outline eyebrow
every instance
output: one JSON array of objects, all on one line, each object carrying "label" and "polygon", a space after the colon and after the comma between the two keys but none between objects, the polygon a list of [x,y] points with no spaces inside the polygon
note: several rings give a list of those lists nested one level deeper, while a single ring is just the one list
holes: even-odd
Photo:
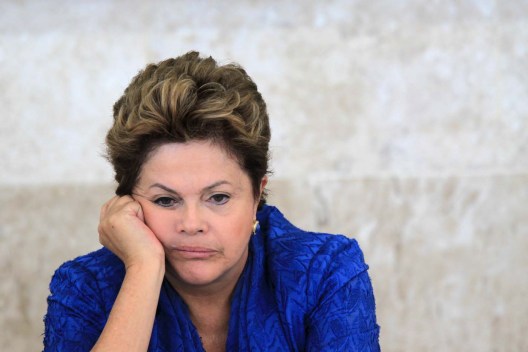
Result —
[{"label": "eyebrow", "polygon": [[[159,188],[164,190],[169,193],[176,195],[179,195],[177,191],[170,188],[162,184],[158,183],[154,183],[148,188],[150,189],[155,188]],[[231,183],[225,180],[220,180],[204,188],[203,191],[209,191],[221,185],[225,184],[230,185]]]}]

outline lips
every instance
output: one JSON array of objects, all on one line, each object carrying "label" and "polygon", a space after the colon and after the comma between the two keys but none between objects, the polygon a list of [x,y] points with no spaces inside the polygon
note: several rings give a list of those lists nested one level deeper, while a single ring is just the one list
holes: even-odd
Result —
[{"label": "lips", "polygon": [[209,248],[201,247],[183,246],[174,248],[175,253],[180,257],[187,259],[206,259],[211,257],[217,254],[218,251]]}]

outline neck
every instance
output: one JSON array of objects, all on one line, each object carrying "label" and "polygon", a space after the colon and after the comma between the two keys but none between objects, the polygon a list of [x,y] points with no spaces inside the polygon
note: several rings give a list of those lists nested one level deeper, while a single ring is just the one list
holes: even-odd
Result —
[{"label": "neck", "polygon": [[212,287],[191,287],[182,285],[172,276],[167,274],[167,279],[183,300],[187,305],[191,320],[199,334],[202,341],[203,346],[206,351],[225,351],[225,346],[227,339],[229,324],[231,299],[237,279],[229,284],[219,285]]}]

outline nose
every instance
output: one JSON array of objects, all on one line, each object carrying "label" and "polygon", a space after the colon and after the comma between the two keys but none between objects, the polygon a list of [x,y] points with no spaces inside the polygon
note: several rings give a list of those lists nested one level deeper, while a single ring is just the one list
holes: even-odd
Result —
[{"label": "nose", "polygon": [[178,232],[184,234],[193,235],[205,232],[206,228],[206,223],[203,212],[199,205],[186,204],[182,208],[180,223]]}]

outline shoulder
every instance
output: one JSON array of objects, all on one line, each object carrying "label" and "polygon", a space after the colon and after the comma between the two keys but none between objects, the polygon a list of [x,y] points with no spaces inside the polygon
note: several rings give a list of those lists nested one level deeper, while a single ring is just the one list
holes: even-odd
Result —
[{"label": "shoulder", "polygon": [[336,269],[345,269],[339,271],[353,276],[369,268],[365,263],[363,254],[356,240],[342,235],[312,232],[306,231],[298,228],[289,222],[276,207],[266,206],[259,214],[259,218],[262,228],[262,235],[267,248],[267,256],[275,261],[282,262],[286,261],[291,271],[292,266],[304,270],[309,268],[328,269],[332,271]]},{"label": "shoulder", "polygon": [[92,295],[98,298],[103,298],[116,295],[124,277],[125,270],[121,260],[106,248],[101,249],[73,259],[64,263],[55,271],[50,284],[50,289],[51,295],[68,295],[75,296],[75,292],[85,295]]},{"label": "shoulder", "polygon": [[118,258],[107,249],[103,248],[94,252],[78,257],[63,264],[56,270],[50,284],[50,294],[47,299],[48,305],[47,313],[44,318],[45,325],[44,342],[44,350],[89,350],[95,343],[100,334],[117,295],[124,275],[124,267]]},{"label": "shoulder", "polygon": [[124,267],[120,259],[107,249],[106,248],[102,248],[95,251],[68,261],[62,264],[56,271],[54,276],[59,277],[64,276],[70,280],[81,279],[85,277],[90,277],[96,279],[110,279],[114,277],[119,277],[124,274]]},{"label": "shoulder", "polygon": [[366,271],[368,267],[364,260],[363,254],[356,240],[340,235],[304,231],[291,224],[276,208],[268,206],[262,210],[262,234],[265,243],[267,264],[271,278],[275,283],[280,282],[281,289],[288,291],[292,290],[307,295],[306,300],[314,304],[322,295],[330,295],[338,290],[360,274]]}]

